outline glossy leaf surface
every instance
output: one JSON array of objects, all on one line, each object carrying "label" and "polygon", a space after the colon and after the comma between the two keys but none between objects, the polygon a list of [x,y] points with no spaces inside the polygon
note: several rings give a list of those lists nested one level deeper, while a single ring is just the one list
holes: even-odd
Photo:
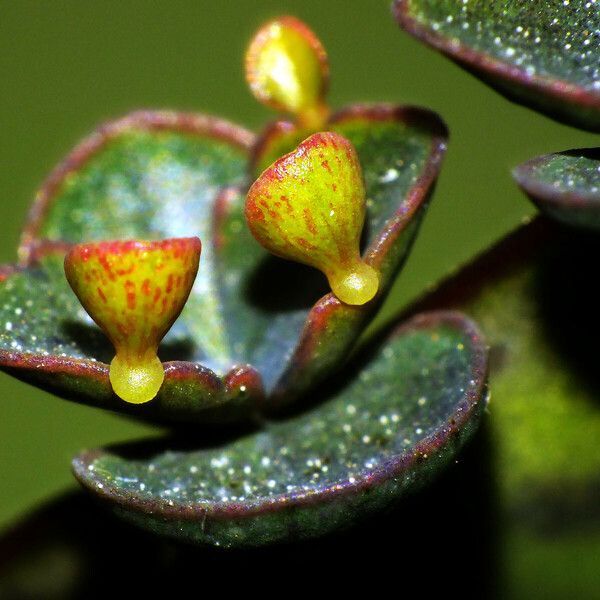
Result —
[{"label": "glossy leaf surface", "polygon": [[244,184],[247,149],[253,142],[253,134],[239,127],[212,117],[182,113],[145,111],[133,113],[121,119],[107,123],[79,144],[51,174],[37,195],[23,234],[21,254],[27,257],[29,245],[36,239],[60,240],[75,243],[114,239],[160,239],[195,236],[205,239],[210,221],[207,216],[211,212],[216,196],[223,187]]},{"label": "glossy leaf surface", "polygon": [[[336,114],[330,123],[330,127],[351,141],[357,151],[365,179],[367,212],[362,242],[364,261],[378,270],[380,291],[376,300],[362,307],[344,305],[331,294],[324,296],[310,311],[298,345],[274,391],[275,404],[284,403],[329,371],[346,352],[383,300],[408,254],[424,213],[445,152],[448,133],[444,125],[434,113],[413,107],[395,107],[390,105],[352,106]],[[405,198],[399,205],[399,197]]]},{"label": "glossy leaf surface", "polygon": [[418,489],[446,464],[475,428],[485,403],[486,358],[484,345],[475,326],[457,313],[434,313],[419,316],[396,331],[387,341],[380,341],[360,356],[332,387],[321,391],[320,405],[285,422],[267,424],[263,430],[229,441],[213,441],[213,447],[183,451],[157,447],[134,459],[124,451],[93,451],[74,459],[75,474],[85,486],[111,504],[121,516],[152,531],[205,544],[232,546],[254,546],[279,541],[319,536],[334,529],[345,527],[367,514],[382,509],[407,492]]},{"label": "glossy leaf surface", "polygon": [[414,36],[444,53],[515,101],[528,105],[558,119],[592,131],[600,131],[600,72],[598,58],[600,51],[600,13],[596,2],[587,0],[487,0],[395,0],[395,16],[403,28]]},{"label": "glossy leaf surface", "polygon": [[[486,430],[482,427],[457,458],[426,488],[394,503],[393,508],[337,534],[290,544],[276,544],[260,548],[233,549],[177,543],[129,525],[114,516],[82,490],[69,493],[40,506],[0,534],[0,596],[9,598],[22,596],[25,588],[31,597],[45,597],[52,588],[57,598],[90,598],[114,589],[113,581],[118,580],[123,594],[155,596],[158,589],[173,589],[173,580],[184,591],[198,584],[198,565],[202,565],[202,582],[210,587],[228,579],[228,590],[246,595],[249,591],[264,589],[264,581],[254,576],[267,566],[285,580],[297,577],[299,564],[311,572],[326,569],[333,555],[352,572],[377,570],[393,572],[399,563],[417,579],[427,579],[433,566],[438,577],[428,584],[428,591],[444,596],[448,580],[468,562],[473,572],[468,584],[478,598],[494,597],[489,591],[498,589],[497,549],[489,525],[496,517],[489,476],[489,456]],[[464,552],[436,553],[425,563],[422,557],[431,552],[431,542],[449,523],[460,524]],[[336,590],[352,592],[356,585],[354,578],[344,578]],[[398,536],[404,540],[393,554],[389,552],[389,540]],[[148,575],[131,578],[132,571]]]}]

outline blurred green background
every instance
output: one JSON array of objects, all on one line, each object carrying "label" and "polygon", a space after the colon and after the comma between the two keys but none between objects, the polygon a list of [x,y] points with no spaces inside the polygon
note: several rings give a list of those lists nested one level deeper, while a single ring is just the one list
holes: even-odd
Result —
[{"label": "blurred green background", "polygon": [[[266,19],[284,13],[295,14],[312,25],[329,52],[332,75],[330,103],[336,108],[355,101],[387,101],[424,105],[440,112],[452,130],[447,160],[434,199],[411,258],[380,318],[389,317],[410,298],[534,212],[510,178],[511,167],[542,152],[597,145],[597,137],[555,123],[525,108],[511,104],[447,60],[407,36],[394,24],[387,1],[309,0],[296,1],[238,0],[234,2],[195,1],[105,0],[101,2],[7,0],[0,2],[0,221],[3,225],[0,241],[0,263],[13,262],[20,230],[37,186],[62,156],[98,123],[137,108],[173,108],[216,114],[256,129],[274,116],[254,101],[247,90],[242,70],[244,49],[255,29]],[[69,470],[70,457],[82,448],[138,437],[151,430],[115,416],[70,404],[0,374],[0,529],[45,498],[73,483]]]}]

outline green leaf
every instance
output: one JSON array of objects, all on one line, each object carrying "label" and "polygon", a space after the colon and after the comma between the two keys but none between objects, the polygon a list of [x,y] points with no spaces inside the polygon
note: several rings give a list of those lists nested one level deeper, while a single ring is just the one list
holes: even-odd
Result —
[{"label": "green leaf", "polygon": [[416,317],[360,356],[331,388],[321,390],[323,403],[287,421],[267,424],[263,430],[230,441],[216,440],[202,449],[177,450],[167,441],[133,457],[125,450],[91,451],[74,460],[74,473],[84,486],[110,504],[120,516],[154,532],[206,544],[228,546],[256,546],[278,541],[313,537],[350,524],[393,503],[399,497],[422,486],[453,457],[475,428],[484,407],[486,370],[485,347],[474,325],[457,313],[431,313]]},{"label": "green leaf", "polygon": [[443,53],[477,75],[512,100],[528,105],[559,120],[593,131],[600,131],[600,71],[598,67],[600,16],[597,4],[586,0],[497,0],[460,2],[455,0],[395,0],[394,9],[397,20],[407,32]]},{"label": "green leaf", "polygon": [[[10,321],[11,327],[0,332],[0,367],[56,393],[98,405],[106,393],[95,385],[75,386],[45,373],[57,372],[73,359],[106,362],[113,356],[104,339],[91,325],[69,334],[54,325],[83,318],[66,289],[62,269],[36,266],[36,254],[43,254],[49,243],[40,238],[52,239],[56,251],[65,250],[65,243],[137,237],[143,239],[198,235],[203,243],[199,274],[187,304],[164,343],[162,356],[199,365],[232,391],[226,398],[245,398],[251,409],[263,390],[293,399],[345,359],[349,350],[377,307],[355,312],[325,296],[325,281],[319,274],[268,255],[252,237],[243,218],[247,149],[252,135],[229,124],[204,117],[166,113],[138,113],[105,126],[78,147],[51,176],[39,195],[24,233],[21,251],[25,271],[0,277],[0,306],[6,303],[2,325]],[[382,271],[382,289],[388,289],[410,248],[445,150],[446,131],[436,115],[423,110],[386,107],[356,108],[338,124],[357,145],[365,174],[369,201],[364,256]],[[34,297],[45,305],[35,315],[45,315],[46,324],[26,322],[21,333],[10,313]],[[207,406],[201,398],[197,410],[208,416]],[[36,369],[25,368],[36,355]],[[36,335],[35,343],[24,342],[28,335]],[[51,370],[43,356],[53,356]],[[210,405],[222,403],[221,395]]]},{"label": "green leaf", "polygon": [[517,167],[512,174],[520,186],[544,213],[553,218],[575,226],[600,230],[600,149],[581,149],[546,155],[531,160]]},{"label": "green leaf", "polygon": [[[47,597],[52,589],[55,598],[72,598],[90,598],[111,590],[118,580],[120,593],[134,597],[150,595],[175,581],[182,591],[198,584],[198,565],[202,565],[204,585],[228,578],[228,590],[247,594],[249,589],[264,587],[264,579],[253,577],[266,566],[285,580],[297,577],[299,563],[306,570],[326,568],[333,556],[350,571],[365,569],[365,548],[369,548],[367,565],[373,565],[382,572],[394,572],[400,562],[413,578],[426,579],[434,569],[438,577],[428,583],[428,592],[445,595],[449,581],[468,559],[471,573],[468,586],[478,598],[488,598],[490,589],[498,589],[501,584],[495,574],[505,573],[496,565],[506,557],[499,553],[490,523],[496,522],[495,504],[491,496],[489,461],[489,439],[485,419],[482,426],[458,456],[431,485],[394,503],[393,507],[343,531],[309,541],[238,550],[178,543],[134,527],[115,517],[83,490],[74,490],[43,502],[0,533],[0,597],[5,598],[22,597],[25,589],[32,598]],[[461,537],[468,541],[468,552],[431,553],[431,540],[448,527],[448,523],[460,524]],[[341,592],[352,591],[356,587],[355,579],[341,578],[335,589]],[[394,553],[389,552],[389,539],[401,539]],[[144,577],[131,577],[131,572],[144,573]]]},{"label": "green leaf", "polygon": [[495,445],[497,482],[502,510],[523,527],[553,535],[559,529],[565,532],[597,531],[599,513],[600,431],[599,379],[596,359],[600,322],[598,318],[598,296],[591,276],[596,272],[600,246],[599,235],[562,226],[541,217],[517,231],[441,285],[438,290],[414,306],[415,311],[434,308],[460,308],[479,323],[490,346],[490,419]]},{"label": "green leaf", "polygon": [[212,117],[182,113],[141,111],[105,124],[78,145],[50,175],[37,195],[22,236],[21,254],[27,256],[32,243],[39,239],[59,240],[74,243],[112,239],[162,239],[203,234],[203,238],[209,237],[210,214],[217,194],[224,186],[244,184],[248,148],[253,143],[253,135],[244,129]]}]

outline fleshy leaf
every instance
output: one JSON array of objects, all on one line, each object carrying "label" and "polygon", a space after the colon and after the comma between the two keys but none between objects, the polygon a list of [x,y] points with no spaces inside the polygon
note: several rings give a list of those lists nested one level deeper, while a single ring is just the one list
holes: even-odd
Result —
[{"label": "fleshy leaf", "polygon": [[600,407],[598,400],[597,340],[600,333],[598,298],[592,275],[596,271],[600,240],[597,233],[566,227],[539,216],[533,223],[525,225],[439,286],[437,290],[413,307],[414,311],[444,308],[459,308],[477,320],[490,347],[490,387],[493,399],[490,405],[490,423],[495,444],[495,467],[500,504],[513,521],[531,533],[536,532],[543,540],[556,539],[557,532],[581,536],[583,531],[597,534],[599,513],[598,476],[600,469]]},{"label": "fleshy leaf", "polygon": [[[357,150],[364,175],[367,197],[367,219],[363,241],[367,247],[362,257],[379,270],[380,300],[384,297],[408,253],[422,217],[445,151],[448,132],[443,122],[434,113],[414,107],[401,107],[381,104],[351,106],[333,115],[327,129],[340,133],[350,141]],[[329,295],[322,298],[310,311],[300,339],[285,371],[275,387],[273,401],[276,406],[289,402],[329,371],[348,350],[379,304],[374,302],[362,307],[352,307],[339,302],[335,297]],[[255,168],[288,152],[306,135],[306,130],[298,130],[292,124],[281,122],[270,128],[255,146],[252,161]],[[398,208],[395,198],[405,196],[405,202]]]},{"label": "fleshy leaf", "polygon": [[273,20],[263,25],[255,35],[246,53],[246,77],[252,92],[259,101],[278,110],[288,112],[296,116],[300,124],[319,129],[326,120],[328,111],[324,99],[328,84],[329,70],[326,53],[317,36],[301,21],[295,17],[285,16]]},{"label": "fleshy leaf", "polygon": [[600,230],[600,149],[582,149],[547,155],[533,159],[521,165],[514,170],[514,177],[520,186],[544,213],[553,218],[578,227]]},{"label": "fleshy leaf", "polygon": [[[21,324],[10,331],[1,330],[0,366],[24,378],[35,377],[36,384],[71,398],[77,394],[38,369],[23,369],[42,348],[38,361],[52,355],[54,372],[74,358],[107,362],[111,356],[107,343],[97,345],[97,332],[81,314],[75,320],[85,322],[85,327],[65,333],[65,327],[51,328],[52,323],[70,323],[78,310],[67,302],[54,302],[51,298],[69,291],[60,270],[34,265],[38,235],[59,240],[63,229],[66,241],[78,243],[106,239],[152,239],[193,234],[203,239],[203,263],[183,313],[165,339],[160,359],[190,362],[220,379],[239,414],[245,401],[251,409],[263,393],[261,377],[268,394],[279,393],[290,401],[341,363],[373,313],[375,301],[365,310],[342,305],[326,292],[319,272],[272,257],[254,240],[244,221],[244,194],[234,182],[244,180],[245,152],[238,138],[246,138],[232,126],[198,117],[144,113],[107,125],[78,148],[53,175],[43,189],[24,237],[23,255],[29,255],[29,276],[22,273],[7,287],[0,279],[0,301],[13,307],[1,317],[15,326],[11,312],[33,297],[49,302],[35,316],[47,315],[36,332]],[[410,249],[444,154],[447,133],[437,115],[419,109],[377,106],[356,107],[339,116],[337,128],[355,144],[363,167],[367,196],[367,209],[363,256],[377,264],[382,299]],[[97,404],[105,401],[79,381],[86,390],[84,401]],[[223,395],[217,395],[209,404],[221,406]],[[11,290],[18,280],[21,291],[17,297]],[[200,397],[197,409],[199,415],[205,400]],[[190,123],[202,124],[194,133]],[[114,197],[109,192],[130,190]],[[29,342],[28,334],[36,335],[35,343]]]},{"label": "fleshy leaf", "polygon": [[125,401],[137,404],[146,402],[155,397],[164,380],[164,368],[157,355],[158,345],[171,327],[185,305],[198,270],[201,247],[200,239],[193,237],[148,242],[136,241],[97,242],[76,245],[69,250],[65,258],[65,273],[69,283],[85,309],[106,334],[115,348],[116,354],[110,365],[110,381],[115,393]]},{"label": "fleshy leaf", "polygon": [[[46,501],[0,533],[0,597],[5,598],[23,597],[18,592],[26,589],[32,598],[46,597],[50,588],[57,598],[72,598],[76,588],[76,598],[92,598],[111,591],[118,580],[120,593],[133,597],[153,596],[165,585],[172,589],[174,580],[182,590],[198,586],[198,565],[203,565],[202,582],[209,585],[227,578],[229,592],[247,594],[251,587],[264,587],[264,579],[254,577],[266,565],[281,578],[292,581],[298,574],[298,565],[318,570],[329,563],[333,555],[350,572],[372,567],[392,574],[401,563],[404,571],[428,583],[427,591],[442,597],[447,593],[448,583],[468,560],[470,570],[469,587],[476,598],[494,597],[489,592],[499,587],[498,579],[491,577],[504,557],[499,555],[490,523],[495,522],[496,508],[491,493],[487,428],[482,427],[451,464],[426,488],[395,503],[391,509],[367,519],[361,525],[310,541],[236,550],[171,542],[119,520],[82,490],[72,491]],[[448,528],[448,523],[459,525],[466,552],[431,553],[431,540]],[[348,577],[335,584],[339,593],[356,591],[356,580]],[[398,537],[404,542],[389,553],[389,540]],[[68,569],[57,568],[56,549],[60,549],[61,564],[69,565]],[[131,577],[132,572],[144,573],[144,577]],[[587,562],[595,567],[593,556]],[[432,568],[437,578],[431,580]]]},{"label": "fleshy leaf", "polygon": [[486,350],[475,326],[457,313],[433,313],[417,317],[357,359],[363,364],[352,366],[331,389],[321,390],[325,401],[311,411],[284,422],[268,424],[263,430],[227,443],[192,451],[152,450],[143,457],[128,458],[127,451],[92,451],[74,460],[74,472],[84,486],[110,503],[119,515],[154,532],[201,543],[226,546],[255,546],[279,541],[313,537],[350,524],[393,503],[395,499],[422,486],[453,457],[476,426],[485,404]]},{"label": "fleshy leaf", "polygon": [[490,0],[486,1],[470,0],[463,2],[452,0],[395,0],[395,15],[402,27],[409,33],[440,51],[480,77],[512,100],[528,105],[555,118],[585,129],[600,131],[600,70],[598,66],[600,15],[596,2],[585,0]]},{"label": "fleshy leaf", "polygon": [[314,134],[301,143],[296,150],[279,159],[254,182],[247,195],[245,214],[248,226],[259,243],[276,255],[318,268],[325,274],[335,295],[346,304],[361,305],[371,300],[377,292],[378,278],[376,271],[361,260],[359,246],[366,213],[366,199],[360,164],[355,150],[345,137],[335,133],[327,132]]},{"label": "fleshy leaf", "polygon": [[[45,239],[79,243],[112,239],[162,239],[196,236],[203,240],[210,238],[210,214],[216,196],[223,187],[244,184],[248,148],[253,144],[253,134],[233,124],[212,117],[183,113],[141,111],[105,124],[78,145],[50,175],[38,193],[24,229],[20,251],[21,259],[25,262],[36,240]],[[208,261],[205,248],[203,263]]]}]

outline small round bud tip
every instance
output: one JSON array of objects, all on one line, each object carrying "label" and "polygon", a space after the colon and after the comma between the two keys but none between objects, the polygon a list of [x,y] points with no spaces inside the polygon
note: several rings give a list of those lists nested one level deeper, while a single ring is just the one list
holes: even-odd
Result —
[{"label": "small round bud tip", "polygon": [[379,287],[379,279],[377,271],[368,265],[362,262],[354,266],[350,271],[344,272],[336,277],[330,277],[330,284],[333,292],[339,300],[346,304],[353,305],[363,305],[373,299],[377,292]]},{"label": "small round bud tip", "polygon": [[109,375],[110,381],[114,391],[124,401],[135,404],[141,404],[152,400],[157,394],[164,380],[164,367],[156,354],[142,361],[133,363],[123,359],[118,354],[111,360]]}]

